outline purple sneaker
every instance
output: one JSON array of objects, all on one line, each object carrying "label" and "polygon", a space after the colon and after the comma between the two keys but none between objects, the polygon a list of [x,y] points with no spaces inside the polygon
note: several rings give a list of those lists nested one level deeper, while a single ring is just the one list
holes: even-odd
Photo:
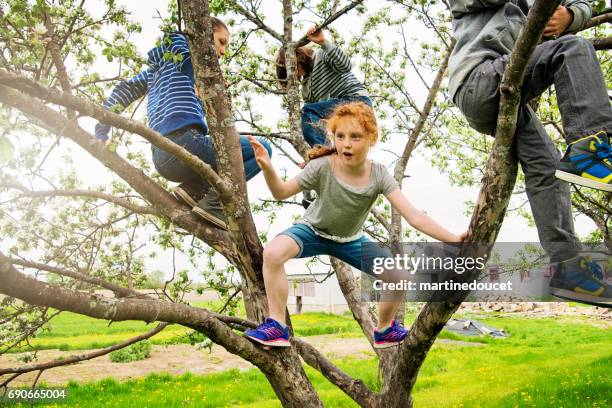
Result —
[{"label": "purple sneaker", "polygon": [[391,347],[400,344],[405,338],[408,334],[409,331],[400,324],[393,320],[390,327],[381,332],[377,330],[374,331],[374,343],[373,347],[379,349]]},{"label": "purple sneaker", "polygon": [[268,318],[255,329],[249,329],[244,334],[246,337],[260,344],[273,347],[290,347],[291,345],[289,341],[289,331],[288,327],[284,327],[277,321],[271,318]]}]

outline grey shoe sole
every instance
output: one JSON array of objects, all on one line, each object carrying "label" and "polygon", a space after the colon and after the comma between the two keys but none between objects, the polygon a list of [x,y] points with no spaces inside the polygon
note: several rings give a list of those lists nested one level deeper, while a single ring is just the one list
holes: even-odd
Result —
[{"label": "grey shoe sole", "polygon": [[184,190],[180,187],[176,187],[173,191],[174,194],[178,199],[192,208],[197,206],[197,202]]},{"label": "grey shoe sole", "polygon": [[598,296],[591,295],[586,293],[582,293],[562,288],[550,287],[550,292],[552,295],[560,298],[566,300],[589,304],[602,307],[608,308],[612,308],[612,299]]},{"label": "grey shoe sole", "polygon": [[593,180],[580,176],[560,170],[556,170],[555,175],[558,178],[567,182],[609,192],[612,192],[612,185],[594,180]]},{"label": "grey shoe sole", "polygon": [[225,222],[216,217],[208,212],[197,206],[193,206],[192,211],[205,220],[221,229],[226,230],[227,230],[227,226]]}]

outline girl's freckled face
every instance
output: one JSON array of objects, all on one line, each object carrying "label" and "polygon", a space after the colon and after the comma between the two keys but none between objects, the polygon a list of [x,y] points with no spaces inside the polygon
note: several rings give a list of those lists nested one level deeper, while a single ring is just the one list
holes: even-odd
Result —
[{"label": "girl's freckled face", "polygon": [[359,166],[364,163],[367,157],[371,143],[370,138],[366,135],[362,125],[355,118],[347,117],[339,121],[335,130],[334,137],[336,149],[339,157],[345,164],[352,166]]}]

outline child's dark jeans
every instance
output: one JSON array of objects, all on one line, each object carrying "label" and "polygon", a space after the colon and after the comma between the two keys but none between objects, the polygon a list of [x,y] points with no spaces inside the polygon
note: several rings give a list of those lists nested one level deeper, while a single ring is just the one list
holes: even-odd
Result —
[{"label": "child's dark jeans", "polygon": [[326,144],[326,139],[325,129],[320,121],[330,116],[334,108],[339,104],[354,101],[360,101],[372,106],[372,102],[369,97],[357,95],[338,99],[330,99],[318,102],[304,104],[301,117],[302,129],[305,141],[311,146],[318,144]]},{"label": "child's dark jeans", "polygon": [[[522,103],[520,107],[515,138],[516,152],[524,173],[527,193],[541,243],[553,262],[568,259],[580,251],[580,244],[574,232],[569,188],[569,184],[557,179],[554,174],[561,156],[536,115],[527,103],[554,83],[567,144],[602,130],[612,133],[612,109],[601,70],[592,45],[588,40],[572,35],[567,35],[558,39],[545,42],[537,46],[528,65],[522,90]],[[500,95],[499,87],[509,56],[504,56],[493,60],[487,60],[473,70],[455,96],[455,102],[464,114],[471,127],[483,133],[494,135],[498,111]]]},{"label": "child's dark jeans", "polygon": [[[154,165],[160,175],[170,181],[184,183],[190,191],[200,191],[205,192],[209,187],[208,182],[200,177],[197,173],[174,156],[156,146],[152,146],[152,152]],[[210,165],[216,170],[217,166],[212,141],[208,135],[204,135],[200,130],[194,127],[190,127],[181,129],[167,135],[173,142],[183,147],[191,153],[199,157],[201,160]],[[246,136],[241,136],[240,139],[244,164],[245,176],[247,181],[260,172],[260,169],[256,162],[253,149]],[[259,139],[260,141],[268,151],[271,157],[272,150],[268,141]]]}]

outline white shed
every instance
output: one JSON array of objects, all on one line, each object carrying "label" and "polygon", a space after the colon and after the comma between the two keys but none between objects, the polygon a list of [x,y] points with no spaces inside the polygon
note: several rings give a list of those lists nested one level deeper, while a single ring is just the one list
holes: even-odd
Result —
[{"label": "white shed", "polygon": [[313,311],[341,314],[348,310],[348,306],[340,288],[335,272],[328,276],[328,273],[322,272],[309,272],[305,273],[296,273],[288,274],[289,289],[288,308],[290,313],[294,314],[298,314],[302,312]]}]

